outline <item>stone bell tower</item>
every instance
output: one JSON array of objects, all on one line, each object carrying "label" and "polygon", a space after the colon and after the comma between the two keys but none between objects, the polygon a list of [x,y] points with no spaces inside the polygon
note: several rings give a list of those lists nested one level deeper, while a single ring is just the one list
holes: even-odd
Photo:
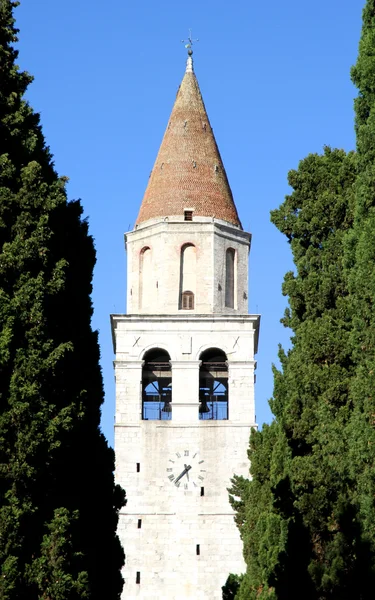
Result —
[{"label": "stone bell tower", "polygon": [[192,52],[190,48],[187,66],[141,206],[135,228],[124,236],[127,253],[127,314],[111,316],[115,355],[116,401],[115,435],[116,479],[126,490],[128,501],[120,516],[119,533],[126,554],[124,599],[215,599],[222,598],[221,588],[230,572],[241,573],[245,568],[240,537],[234,522],[227,491],[233,474],[248,476],[249,466],[247,455],[250,431],[255,425],[254,394],[254,374],[260,316],[248,314],[248,258],[251,236],[242,229],[225,171],[193,69]]}]

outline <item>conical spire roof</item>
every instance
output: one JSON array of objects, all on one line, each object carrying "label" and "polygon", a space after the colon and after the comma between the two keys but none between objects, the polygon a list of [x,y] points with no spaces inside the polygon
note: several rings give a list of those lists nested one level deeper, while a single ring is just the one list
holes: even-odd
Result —
[{"label": "conical spire roof", "polygon": [[193,209],[193,216],[215,217],[241,227],[231,190],[204,104],[196,77],[193,71],[192,59],[189,55],[186,71],[178,92],[165,134],[145,192],[136,224],[142,223],[150,219],[162,217],[182,216],[185,209]]}]

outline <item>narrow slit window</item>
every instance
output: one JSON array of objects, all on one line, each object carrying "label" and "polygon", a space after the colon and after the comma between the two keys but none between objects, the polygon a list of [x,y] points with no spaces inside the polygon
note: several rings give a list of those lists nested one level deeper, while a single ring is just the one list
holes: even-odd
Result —
[{"label": "narrow slit window", "polygon": [[141,529],[142,525],[142,519],[138,519],[138,529]]},{"label": "narrow slit window", "polygon": [[136,472],[139,473],[140,471],[140,463],[136,463]]},{"label": "narrow slit window", "polygon": [[235,284],[235,250],[229,247],[226,251],[225,274],[225,282],[226,280],[225,289],[225,306],[229,308],[234,308]]},{"label": "narrow slit window", "polygon": [[136,584],[140,584],[141,579],[141,575],[140,572],[136,572]]},{"label": "narrow slit window", "polygon": [[197,250],[193,243],[188,242],[181,247],[180,262],[179,301],[179,309],[188,310],[194,309],[195,305],[194,299],[196,291],[196,279],[197,275],[196,270]]},{"label": "narrow slit window", "polygon": [[191,210],[185,210],[184,213],[184,220],[187,221],[192,221],[193,219],[193,211]]},{"label": "narrow slit window", "polygon": [[151,292],[152,278],[153,278],[151,258],[151,250],[149,246],[143,247],[140,253],[139,274],[139,308],[144,309],[150,306],[149,304],[152,297]]},{"label": "narrow slit window", "polygon": [[198,543],[196,546],[196,555],[198,555],[199,557],[200,553],[200,546]]}]

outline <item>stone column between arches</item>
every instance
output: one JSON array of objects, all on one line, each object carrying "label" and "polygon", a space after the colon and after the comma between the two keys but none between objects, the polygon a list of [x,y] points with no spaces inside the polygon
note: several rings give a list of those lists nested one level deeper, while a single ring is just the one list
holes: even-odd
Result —
[{"label": "stone column between arches", "polygon": [[255,423],[254,385],[254,376],[256,361],[228,361],[229,397],[229,405],[228,410],[229,416],[229,420],[233,422],[246,423]]},{"label": "stone column between arches", "polygon": [[121,361],[114,361],[116,385],[116,423],[138,423],[142,417],[142,403],[141,390],[142,368],[143,360]]},{"label": "stone column between arches", "polygon": [[199,373],[200,361],[171,361],[172,369],[172,422],[198,422],[199,418],[199,400],[198,396],[199,384]]}]

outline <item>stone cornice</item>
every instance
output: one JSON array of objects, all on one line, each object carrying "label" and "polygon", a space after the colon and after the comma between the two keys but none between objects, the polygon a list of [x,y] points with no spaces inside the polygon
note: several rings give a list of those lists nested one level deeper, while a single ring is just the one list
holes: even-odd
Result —
[{"label": "stone cornice", "polygon": [[111,314],[111,320],[114,327],[119,322],[151,322],[226,322],[241,323],[247,321],[253,322],[258,325],[260,321],[260,315],[254,315],[246,314],[242,315],[234,314],[194,314],[190,313],[187,317],[186,312],[183,314],[177,314],[171,315],[165,314]]},{"label": "stone cornice", "polygon": [[115,332],[119,323],[140,324],[149,324],[150,326],[154,323],[160,323],[164,324],[175,323],[188,323],[192,324],[205,323],[221,324],[219,323],[231,323],[234,327],[238,324],[247,323],[251,323],[255,334],[254,347],[255,354],[257,352],[260,322],[261,316],[257,315],[243,314],[244,315],[234,314],[189,314],[187,317],[186,313],[170,315],[171,314],[123,314],[110,314],[113,348],[116,353],[116,345]]},{"label": "stone cornice", "polygon": [[208,420],[202,420],[195,422],[189,421],[178,423],[171,421],[162,422],[158,420],[142,420],[139,425],[123,423],[115,423],[114,428],[140,428],[146,426],[146,427],[167,428],[179,428],[179,429],[208,427],[225,428],[231,427],[236,428],[251,428],[258,429],[258,423],[238,423],[228,420],[224,421]]},{"label": "stone cornice", "polygon": [[196,370],[200,365],[201,361],[197,360],[198,361],[194,361],[192,360],[188,359],[184,361],[175,361],[171,360],[170,363],[173,370],[173,367],[180,367],[186,369],[191,369]]}]

